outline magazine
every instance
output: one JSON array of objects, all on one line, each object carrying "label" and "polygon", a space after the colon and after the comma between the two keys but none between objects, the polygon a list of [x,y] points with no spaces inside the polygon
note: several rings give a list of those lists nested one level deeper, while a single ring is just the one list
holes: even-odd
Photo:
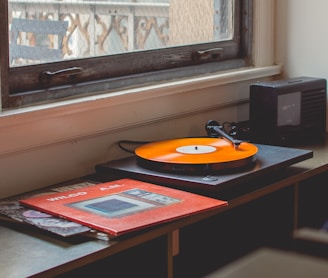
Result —
[{"label": "magazine", "polygon": [[2,220],[10,220],[23,223],[29,224],[64,237],[80,234],[86,232],[90,232],[90,227],[84,226],[78,223],[66,220],[62,218],[51,215],[34,209],[28,208],[20,204],[19,199],[25,198],[29,198],[35,196],[39,196],[45,194],[50,194],[56,192],[63,192],[74,189],[78,189],[87,187],[96,184],[96,182],[90,181],[81,181],[69,183],[65,185],[59,185],[31,192],[0,200],[0,213],[5,217],[1,217]]}]

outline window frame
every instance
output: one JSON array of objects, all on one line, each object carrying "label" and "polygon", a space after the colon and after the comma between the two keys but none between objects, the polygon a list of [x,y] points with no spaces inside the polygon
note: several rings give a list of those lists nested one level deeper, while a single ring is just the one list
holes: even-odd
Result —
[{"label": "window frame", "polygon": [[[234,21],[237,28],[236,36],[229,42],[198,44],[186,46],[153,50],[149,50],[113,55],[106,57],[97,57],[73,60],[13,68],[9,68],[8,1],[0,0],[5,12],[0,21],[1,26],[6,26],[5,38],[0,47],[1,52],[0,59],[1,80],[7,80],[1,84],[2,108],[7,109],[28,106],[41,103],[80,97],[114,91],[120,88],[129,88],[159,82],[211,73],[223,70],[233,69],[252,65],[252,0],[235,0],[240,16],[234,16]],[[48,71],[59,71],[63,69],[81,69],[87,69],[88,76],[83,71],[77,75],[68,73],[64,78],[69,80],[71,84],[62,84],[62,78],[55,80],[44,79],[40,82],[40,73]],[[220,48],[225,50],[218,55],[209,55],[210,59],[197,59],[198,51],[203,51]],[[131,60],[138,61],[137,57],[144,57],[145,53],[150,56],[146,64],[134,63],[136,68],[131,67]],[[21,90],[22,79],[27,81]],[[167,60],[171,61],[168,67],[164,65]],[[100,71],[99,69],[100,61],[104,62]],[[140,72],[140,66],[145,70]],[[40,84],[34,88],[33,84]],[[181,57],[177,60],[173,57]],[[113,62],[115,67],[110,66]]]}]

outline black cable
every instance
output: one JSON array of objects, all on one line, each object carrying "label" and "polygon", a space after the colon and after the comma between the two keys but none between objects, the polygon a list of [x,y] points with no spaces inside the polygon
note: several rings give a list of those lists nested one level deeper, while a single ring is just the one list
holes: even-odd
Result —
[{"label": "black cable", "polygon": [[118,142],[118,146],[123,150],[129,153],[134,153],[135,148],[133,149],[127,148],[122,145],[126,144],[135,145],[140,145],[148,143],[150,143],[150,141],[138,141],[126,140],[122,140]]}]

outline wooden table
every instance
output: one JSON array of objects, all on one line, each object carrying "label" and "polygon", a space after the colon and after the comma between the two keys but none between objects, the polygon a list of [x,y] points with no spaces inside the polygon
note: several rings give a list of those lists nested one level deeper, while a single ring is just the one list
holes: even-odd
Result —
[{"label": "wooden table", "polygon": [[[106,242],[101,240],[80,239],[71,240],[55,237],[29,226],[1,221],[0,230],[0,244],[1,248],[0,263],[1,277],[25,277],[29,276],[42,277],[56,276],[95,262],[121,252],[146,243],[158,238],[165,238],[165,245],[166,261],[165,265],[166,273],[162,274],[167,277],[173,277],[173,262],[178,242],[176,237],[179,230],[230,210],[276,192],[283,188],[290,187],[294,188],[294,196],[297,201],[300,183],[328,171],[328,154],[327,141],[325,143],[301,147],[305,149],[310,149],[314,151],[314,157],[305,161],[296,164],[287,168],[278,179],[266,181],[264,186],[256,186],[252,189],[232,197],[228,200],[229,206],[202,213],[195,216],[189,217],[151,228],[131,235]],[[294,227],[298,227],[298,202],[295,201],[294,210]],[[263,183],[263,178],[258,181]],[[110,271],[110,265],[107,270]]]},{"label": "wooden table", "polygon": [[166,265],[167,277],[173,277],[173,258],[175,245],[174,240],[176,237],[175,233],[181,228],[212,216],[220,212],[221,208],[219,208],[176,221],[161,225],[117,239],[108,241],[89,239],[84,237],[69,239],[60,238],[43,232],[25,224],[20,224],[2,221],[0,228],[0,243],[1,249],[0,262],[1,276],[8,278],[11,277],[25,277],[29,276],[38,277],[46,277],[55,276],[71,270],[97,261],[112,255],[160,237],[166,237]]}]

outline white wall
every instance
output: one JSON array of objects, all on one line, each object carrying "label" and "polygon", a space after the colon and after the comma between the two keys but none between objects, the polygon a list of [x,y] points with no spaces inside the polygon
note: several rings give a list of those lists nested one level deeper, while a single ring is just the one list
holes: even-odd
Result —
[{"label": "white wall", "polygon": [[211,86],[195,90],[192,87],[183,92],[161,97],[150,97],[146,94],[143,98],[131,100],[125,96],[126,102],[110,104],[110,100],[96,100],[87,102],[85,109],[78,105],[70,105],[50,110],[30,112],[0,118],[0,175],[0,197],[5,197],[93,173],[97,164],[131,155],[119,149],[117,142],[121,140],[143,141],[164,140],[164,139],[206,135],[205,125],[208,120],[213,119],[222,123],[226,121],[240,121],[248,119],[248,106],[243,102],[248,99],[249,85],[259,79],[251,79],[225,85]]},{"label": "white wall", "polygon": [[[328,1],[324,0],[276,0],[276,31],[275,29],[276,54],[275,59],[276,63],[284,65],[281,78],[297,77],[304,76],[323,78],[328,79]],[[328,129],[328,114],[326,120]]]},{"label": "white wall", "polygon": [[311,76],[315,77],[328,78],[328,1],[324,0],[276,0],[276,62],[283,64],[283,77]]}]

